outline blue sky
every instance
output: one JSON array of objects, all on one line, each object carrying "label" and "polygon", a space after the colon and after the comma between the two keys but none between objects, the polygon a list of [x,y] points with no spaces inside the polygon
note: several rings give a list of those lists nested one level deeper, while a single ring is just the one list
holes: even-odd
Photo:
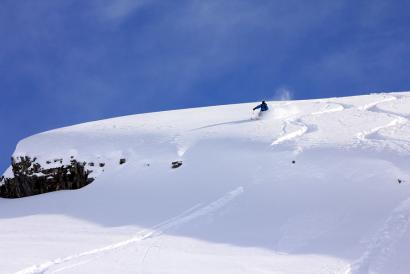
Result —
[{"label": "blue sky", "polygon": [[294,99],[342,96],[382,91],[410,90],[410,28],[410,1],[356,1],[318,0],[308,1],[280,0],[276,1],[258,0],[180,0],[176,1],[134,0],[66,0],[62,1],[48,0],[1,0],[0,5],[0,124],[2,128],[0,138],[0,171],[9,165],[10,157],[18,140],[41,131],[86,121],[129,114],[181,108],[255,101],[263,99],[277,99],[283,91],[288,91]]}]

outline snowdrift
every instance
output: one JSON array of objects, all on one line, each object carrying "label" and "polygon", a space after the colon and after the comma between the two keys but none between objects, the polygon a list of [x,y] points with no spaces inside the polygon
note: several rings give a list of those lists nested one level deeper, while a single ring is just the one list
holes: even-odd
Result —
[{"label": "snowdrift", "polygon": [[[35,157],[38,163],[49,168],[69,163],[72,158],[86,163],[94,182],[78,190],[53,192],[14,200],[0,199],[0,273],[281,273],[409,273],[410,219],[410,93],[402,92],[316,100],[269,102],[270,111],[260,119],[251,119],[254,103],[179,110],[128,116],[82,124],[41,133],[23,140],[18,144],[13,157]],[[6,179],[14,176],[9,168],[4,175]],[[172,161],[183,163],[173,169]]]}]

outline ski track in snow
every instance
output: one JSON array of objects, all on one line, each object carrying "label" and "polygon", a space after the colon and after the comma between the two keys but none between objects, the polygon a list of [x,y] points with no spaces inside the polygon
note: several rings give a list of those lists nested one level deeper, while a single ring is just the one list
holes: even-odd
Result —
[{"label": "ski track in snow", "polygon": [[[310,130],[310,128],[307,124],[302,121],[303,117],[305,117],[311,115],[315,116],[317,115],[321,115],[334,112],[339,112],[345,110],[345,106],[341,104],[337,103],[329,102],[324,102],[328,104],[324,110],[319,111],[311,113],[295,119],[286,120],[285,123],[282,128],[282,135],[276,139],[270,144],[273,145],[277,145],[286,141],[292,140],[305,134]],[[286,129],[289,125],[295,125],[299,127],[300,128],[296,130],[291,132],[287,132]],[[336,105],[336,107],[330,108],[328,107],[331,105]]]},{"label": "ski track in snow", "polygon": [[371,139],[376,140],[376,138],[370,138],[370,135],[374,134],[381,130],[382,129],[384,129],[401,125],[408,123],[409,121],[408,119],[400,115],[391,113],[392,112],[385,111],[377,107],[378,104],[387,102],[395,100],[398,100],[398,98],[394,96],[389,96],[389,97],[367,104],[363,106],[359,107],[359,109],[378,113],[382,113],[390,116],[394,119],[388,123],[384,125],[373,128],[369,130],[360,132],[356,134],[356,136],[360,141],[373,140]]},{"label": "ski track in snow", "polygon": [[144,230],[140,232],[135,236],[127,240],[103,247],[72,255],[62,258],[58,258],[44,263],[26,268],[14,273],[17,274],[41,274],[47,272],[51,268],[77,259],[100,254],[100,255],[106,252],[113,251],[144,240],[162,235],[167,231],[171,229],[190,222],[200,217],[211,214],[225,206],[244,192],[244,188],[241,186],[227,193],[220,198],[202,207],[199,204],[187,210],[181,214],[155,226],[148,230]]},{"label": "ski track in snow", "polygon": [[390,122],[388,124],[377,127],[374,128],[367,131],[365,131],[357,133],[357,138],[362,141],[365,141],[366,139],[370,139],[369,136],[370,135],[375,133],[382,129],[383,129],[396,126],[398,125],[402,125],[408,122],[408,120],[402,117],[398,117],[396,118],[395,118]]},{"label": "ski track in snow", "polygon": [[408,198],[402,202],[395,208],[390,216],[385,222],[382,228],[378,231],[365,252],[360,258],[350,265],[349,269],[344,274],[368,274],[373,261],[375,268],[381,268],[394,250],[394,245],[398,243],[405,234],[410,224],[410,198]]},{"label": "ski track in snow", "polygon": [[[344,109],[352,107],[343,104],[330,102],[324,102],[329,104],[327,106],[324,110],[311,113],[301,117],[292,119],[286,120],[282,128],[282,134],[271,143],[271,146],[277,145],[282,143],[296,138],[302,136],[311,130],[310,126],[303,122],[303,117],[306,117],[310,115],[322,115],[328,113],[343,111]],[[377,137],[370,137],[380,130],[405,124],[409,122],[408,118],[401,115],[382,110],[376,106],[380,104],[400,99],[402,98],[390,95],[382,99],[357,107],[359,110],[375,112],[379,113],[383,113],[392,117],[393,119],[389,123],[364,131],[356,133],[356,138],[361,142],[369,141],[373,140],[377,140]],[[298,129],[290,132],[287,131],[287,128],[292,125],[298,127]],[[333,104],[337,107],[330,108],[328,107]]]},{"label": "ski track in snow", "polygon": [[380,100],[375,101],[364,105],[357,108],[360,110],[368,110],[373,107],[378,105],[378,104],[395,100],[399,99],[398,98],[394,96],[390,95],[389,97],[386,97]]},{"label": "ski track in snow", "polygon": [[[343,110],[347,107],[339,103],[328,102],[324,102],[328,104],[326,108],[327,109],[325,109],[321,111],[314,112],[310,115],[320,115],[328,113],[344,111]],[[337,106],[333,108],[329,108],[330,105],[335,105]]]},{"label": "ski track in snow", "polygon": [[[406,119],[410,118],[410,116],[408,115],[399,114],[399,113],[391,111],[381,109],[376,105],[369,109],[371,111],[376,112],[389,114],[393,116],[400,116]],[[399,101],[399,98],[398,99]]]},{"label": "ski track in snow", "polygon": [[[297,120],[291,120],[285,121],[285,123],[282,129],[283,134],[282,135],[282,136],[273,141],[271,145],[276,145],[281,143],[295,138],[303,135],[309,130],[308,126],[299,119],[295,119]],[[298,128],[297,130],[287,133],[286,128],[291,124],[299,126],[299,130]]]}]

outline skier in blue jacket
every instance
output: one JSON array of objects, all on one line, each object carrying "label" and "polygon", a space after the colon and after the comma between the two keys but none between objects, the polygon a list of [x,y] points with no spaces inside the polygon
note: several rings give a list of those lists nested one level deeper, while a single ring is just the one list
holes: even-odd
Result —
[{"label": "skier in blue jacket", "polygon": [[263,102],[257,106],[253,108],[253,112],[254,111],[258,109],[260,109],[260,111],[258,115],[259,118],[263,113],[264,112],[268,110],[269,108],[265,101],[261,101]]},{"label": "skier in blue jacket", "polygon": [[263,102],[254,108],[253,109],[253,110],[260,109],[261,109],[261,112],[266,111],[269,109],[268,106],[265,101],[261,101]]}]

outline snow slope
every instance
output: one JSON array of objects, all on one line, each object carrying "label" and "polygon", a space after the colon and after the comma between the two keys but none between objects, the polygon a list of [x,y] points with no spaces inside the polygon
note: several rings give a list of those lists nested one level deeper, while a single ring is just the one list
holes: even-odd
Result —
[{"label": "snow slope", "polygon": [[[410,219],[410,92],[404,92],[318,100],[269,102],[271,110],[258,120],[251,120],[253,103],[180,110],[129,116],[87,123],[46,132],[21,140],[13,156],[29,155],[46,165],[46,161],[58,158],[68,162],[71,156],[88,162],[105,163],[104,167],[91,167],[96,180],[85,188],[74,191],[62,191],[14,200],[0,199],[0,273],[38,274],[43,273],[253,273],[409,273]],[[170,169],[170,163],[182,159],[183,165],[177,169]],[[126,164],[119,165],[120,158],[126,158]],[[12,176],[9,169],[4,175]]]}]

